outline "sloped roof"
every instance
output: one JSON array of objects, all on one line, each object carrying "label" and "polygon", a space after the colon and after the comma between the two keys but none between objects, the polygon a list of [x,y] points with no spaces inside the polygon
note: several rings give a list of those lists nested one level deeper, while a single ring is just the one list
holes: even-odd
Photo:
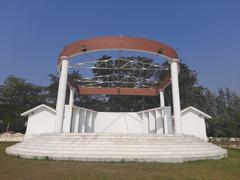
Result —
[{"label": "sloped roof", "polygon": [[44,108],[49,110],[53,112],[54,113],[56,113],[56,110],[44,104],[40,104],[42,105],[39,105],[29,110],[22,113],[21,116],[26,116],[35,111],[41,108]]},{"label": "sloped roof", "polygon": [[213,118],[212,117],[203,112],[196,108],[192,106],[189,106],[189,107],[182,110],[181,112],[182,113],[180,114],[185,113],[189,111],[193,111],[207,119]]}]

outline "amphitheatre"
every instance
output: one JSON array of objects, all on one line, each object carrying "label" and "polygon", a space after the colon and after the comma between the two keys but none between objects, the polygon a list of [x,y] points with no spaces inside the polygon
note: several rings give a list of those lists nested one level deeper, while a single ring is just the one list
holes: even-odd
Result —
[{"label": "amphitheatre", "polygon": [[[191,106],[182,110],[180,106],[180,99],[178,75],[181,73],[180,59],[174,49],[160,42],[141,38],[122,36],[107,36],[77,41],[67,46],[61,51],[58,59],[59,81],[56,110],[43,104],[22,113],[22,116],[28,116],[27,128],[24,141],[11,146],[6,149],[6,154],[32,159],[42,159],[46,158],[54,160],[104,161],[128,161],[151,162],[162,162],[181,163],[187,161],[191,161],[207,159],[219,159],[227,157],[227,151],[219,146],[207,142],[205,119],[210,119],[211,117],[203,112]],[[154,108],[136,112],[98,112],[94,110],[81,107],[74,104],[74,97],[77,92],[80,96],[89,95],[97,95],[99,94],[124,96],[128,95],[137,96],[154,96],[159,99],[159,106]],[[97,76],[70,79],[68,76],[69,70],[74,68],[79,69],[85,75],[92,75],[91,71],[103,73]],[[165,105],[164,94],[164,89],[171,84],[173,101],[172,106]],[[141,75],[148,72],[155,73],[164,72],[165,76],[161,79],[145,78]],[[68,104],[65,103],[67,97],[66,93],[67,85],[70,90]],[[121,55],[114,57],[111,52],[121,53],[126,52],[125,56]],[[143,60],[133,58],[143,54],[147,59]],[[108,53],[111,54],[106,58],[100,58]],[[159,58],[164,59],[164,63],[159,63]],[[147,61],[148,57],[154,61]]]}]

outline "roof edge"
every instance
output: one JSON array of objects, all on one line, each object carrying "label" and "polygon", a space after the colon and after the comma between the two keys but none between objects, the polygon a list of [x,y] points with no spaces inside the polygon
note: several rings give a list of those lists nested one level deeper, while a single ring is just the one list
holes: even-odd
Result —
[{"label": "roof edge", "polygon": [[206,118],[206,119],[210,119],[213,118],[209,115],[196,108],[192,106],[190,106],[186,108],[181,111],[181,113],[184,113],[190,110],[192,110],[198,113],[199,114],[200,114]]},{"label": "roof edge", "polygon": [[26,116],[40,108],[45,108],[53,112],[54,113],[56,113],[56,110],[44,104],[40,104],[42,105],[39,105],[29,110],[22,113],[21,116]]}]

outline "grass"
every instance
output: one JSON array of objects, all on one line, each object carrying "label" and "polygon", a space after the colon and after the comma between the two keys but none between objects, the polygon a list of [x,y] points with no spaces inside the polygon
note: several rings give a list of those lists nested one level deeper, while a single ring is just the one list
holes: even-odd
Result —
[{"label": "grass", "polygon": [[206,179],[215,180],[219,180],[223,179],[230,180],[240,179],[240,150],[228,150],[229,156],[227,159],[189,162],[181,164],[159,163],[153,163],[121,162],[117,163],[111,162],[106,163],[102,162],[86,162],[39,160],[29,160],[11,156],[5,155],[5,148],[13,144],[12,142],[0,142],[0,180],[22,179],[26,180],[43,179],[71,180],[72,179],[96,179],[103,180],[107,179],[120,180],[142,179],[146,180],[155,179],[173,179],[202,180]]}]

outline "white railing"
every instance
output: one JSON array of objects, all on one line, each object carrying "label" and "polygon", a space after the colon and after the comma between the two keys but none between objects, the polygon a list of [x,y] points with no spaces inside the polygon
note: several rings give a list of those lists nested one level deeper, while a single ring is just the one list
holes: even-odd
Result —
[{"label": "white railing", "polygon": [[163,107],[161,107],[145,110],[137,112],[141,116],[143,123],[143,128],[144,132],[152,133],[165,134],[171,134],[173,133],[173,129],[171,115],[171,107],[167,106]]},{"label": "white railing", "polygon": [[171,107],[155,108],[137,112],[99,112],[81,107],[73,106],[72,110],[70,106],[66,105],[65,108],[65,113],[63,127],[63,132],[83,133],[87,132],[88,133],[148,133],[169,134],[173,133],[172,121],[171,116]]},{"label": "white railing", "polygon": [[72,132],[76,133],[81,132],[94,132],[94,123],[98,112],[93,110],[76,106],[75,107],[74,105],[72,110],[69,109],[72,108],[68,105],[65,105],[65,113],[63,127],[63,132]]}]

